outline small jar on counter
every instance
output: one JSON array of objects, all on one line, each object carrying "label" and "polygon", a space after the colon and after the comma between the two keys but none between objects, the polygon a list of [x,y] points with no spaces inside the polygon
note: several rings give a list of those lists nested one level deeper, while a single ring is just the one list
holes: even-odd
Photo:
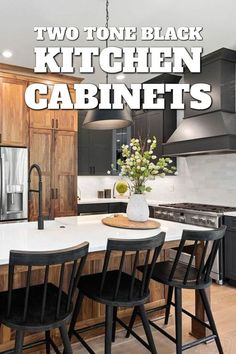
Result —
[{"label": "small jar on counter", "polygon": [[105,188],[104,193],[105,198],[110,199],[111,197],[111,189],[106,189]]},{"label": "small jar on counter", "polygon": [[97,191],[97,198],[100,199],[104,198],[104,191]]}]

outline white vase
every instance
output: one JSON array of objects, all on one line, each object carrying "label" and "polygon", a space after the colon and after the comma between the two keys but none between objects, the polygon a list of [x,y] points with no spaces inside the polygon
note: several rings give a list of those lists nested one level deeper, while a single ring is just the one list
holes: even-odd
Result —
[{"label": "white vase", "polygon": [[128,203],[126,212],[127,214],[128,219],[132,221],[143,222],[147,221],[149,217],[149,208],[146,200],[143,194],[132,194],[130,198]]}]

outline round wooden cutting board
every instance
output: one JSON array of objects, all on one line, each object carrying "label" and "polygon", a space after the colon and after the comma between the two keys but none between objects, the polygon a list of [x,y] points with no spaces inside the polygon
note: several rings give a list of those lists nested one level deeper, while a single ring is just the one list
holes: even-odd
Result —
[{"label": "round wooden cutting board", "polygon": [[160,223],[158,221],[152,220],[148,220],[145,222],[140,222],[130,221],[126,216],[122,215],[116,215],[118,216],[107,217],[102,219],[102,223],[108,226],[120,228],[131,229],[145,230],[150,229],[156,229],[160,227]]}]

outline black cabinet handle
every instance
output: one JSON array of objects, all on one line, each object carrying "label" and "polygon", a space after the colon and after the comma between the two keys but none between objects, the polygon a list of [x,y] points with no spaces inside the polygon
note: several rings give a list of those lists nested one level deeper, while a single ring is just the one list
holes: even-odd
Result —
[{"label": "black cabinet handle", "polygon": [[54,119],[52,119],[52,128],[54,128]]},{"label": "black cabinet handle", "polygon": [[58,128],[58,119],[56,119],[56,128]]},{"label": "black cabinet handle", "polygon": [[89,169],[89,174],[91,175],[95,175],[95,170],[96,172],[95,167],[96,166],[90,166]]}]

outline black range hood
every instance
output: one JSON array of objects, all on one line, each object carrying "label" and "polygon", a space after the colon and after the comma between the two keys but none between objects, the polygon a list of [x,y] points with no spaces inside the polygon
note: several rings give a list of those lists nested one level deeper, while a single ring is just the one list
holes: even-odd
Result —
[{"label": "black range hood", "polygon": [[183,156],[216,153],[228,153],[236,152],[236,124],[235,101],[235,73],[236,51],[223,48],[202,58],[202,72],[198,74],[193,74],[188,71],[185,72],[184,79],[185,83],[193,84],[196,83],[209,83],[212,87],[211,93],[212,99],[212,104],[209,109],[201,111],[194,110],[190,108],[189,102],[191,98],[189,94],[184,95],[184,100],[186,105],[185,114],[183,121],[163,146],[164,156]]}]

